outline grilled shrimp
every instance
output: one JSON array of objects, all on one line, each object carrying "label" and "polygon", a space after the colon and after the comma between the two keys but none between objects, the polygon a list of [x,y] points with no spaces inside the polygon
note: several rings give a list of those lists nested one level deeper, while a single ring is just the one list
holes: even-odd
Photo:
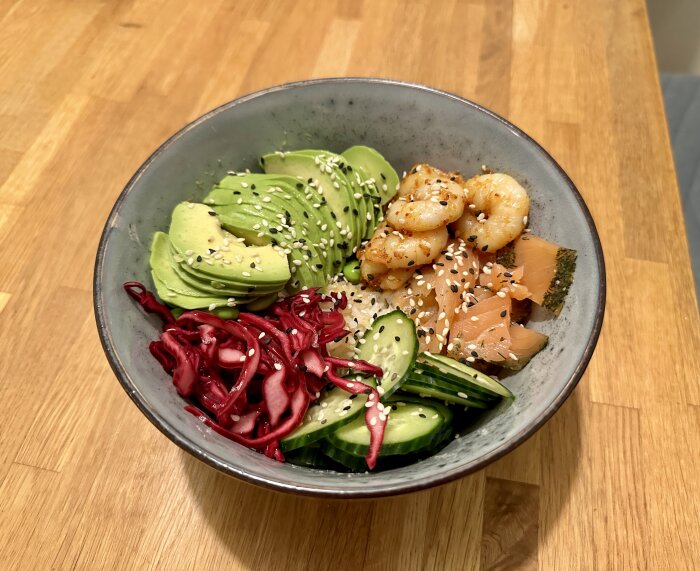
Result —
[{"label": "grilled shrimp", "polygon": [[466,202],[466,193],[461,184],[461,176],[450,173],[446,173],[427,164],[419,164],[414,167],[408,175],[404,177],[400,185],[397,198],[390,204],[385,218],[394,229],[402,231],[423,232],[433,230],[444,226],[460,218],[463,212]]},{"label": "grilled shrimp", "polygon": [[363,249],[358,253],[358,257],[361,261],[361,265],[369,261],[382,264],[389,269],[403,269],[420,266],[430,263],[439,256],[448,239],[448,232],[445,226],[434,230],[422,232],[400,232],[392,229],[385,223],[376,229],[373,236]]},{"label": "grilled shrimp", "polygon": [[361,275],[364,282],[373,287],[383,290],[396,290],[400,288],[407,282],[408,282],[414,273],[413,268],[399,269],[390,269],[383,264],[366,260],[361,263]]},{"label": "grilled shrimp", "polygon": [[452,225],[457,236],[483,251],[496,251],[518,237],[526,226],[530,203],[527,192],[516,180],[506,174],[496,173],[472,177],[463,184],[467,194],[467,199],[470,203],[459,220]]}]

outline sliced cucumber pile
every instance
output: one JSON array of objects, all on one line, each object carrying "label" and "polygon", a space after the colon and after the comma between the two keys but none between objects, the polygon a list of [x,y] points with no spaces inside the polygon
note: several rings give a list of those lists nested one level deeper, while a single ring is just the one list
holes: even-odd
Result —
[{"label": "sliced cucumber pile", "polygon": [[[447,357],[418,352],[418,341],[413,321],[398,310],[376,318],[360,342],[357,357],[383,368],[382,379],[357,375],[356,380],[377,388],[382,402],[373,406],[383,407],[388,417],[378,463],[379,468],[391,468],[408,459],[417,460],[435,452],[454,432],[452,405],[481,409],[493,409],[503,398],[513,398],[513,394],[500,382],[473,368]],[[370,437],[364,415],[369,396],[364,394],[350,395],[338,387],[326,391],[315,404],[310,407],[301,425],[279,443],[291,463],[319,469],[335,468],[353,471],[367,471],[365,457],[369,451]]]}]

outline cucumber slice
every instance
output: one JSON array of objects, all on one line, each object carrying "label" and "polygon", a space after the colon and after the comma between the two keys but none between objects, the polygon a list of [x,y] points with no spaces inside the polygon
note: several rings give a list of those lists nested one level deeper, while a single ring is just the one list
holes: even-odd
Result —
[{"label": "cucumber slice", "polygon": [[[301,424],[292,432],[283,438],[280,442],[280,449],[285,453],[302,447],[319,440],[330,433],[353,421],[365,409],[364,405],[367,400],[367,395],[362,394],[355,396],[349,394],[341,389],[336,387],[324,393],[315,404],[309,408]],[[365,378],[362,382],[373,384],[372,378]]]},{"label": "cucumber slice", "polygon": [[383,401],[402,385],[415,362],[418,349],[418,340],[414,323],[402,311],[396,310],[375,319],[366,332],[359,346],[358,357],[382,368],[384,374],[382,378],[377,380],[377,389]]},{"label": "cucumber slice", "polygon": [[[386,406],[392,409],[388,419],[379,457],[406,454],[433,447],[445,438],[446,426],[451,427],[452,414],[448,408],[434,401],[419,402],[412,399],[392,399]],[[329,443],[348,453],[358,456],[364,456],[369,452],[370,434],[363,418],[359,418],[327,436]]]},{"label": "cucumber slice", "polygon": [[401,390],[417,395],[432,398],[449,403],[473,408],[486,409],[491,408],[497,404],[497,401],[489,403],[479,400],[461,397],[454,393],[439,387],[425,383],[414,382],[410,377],[403,385]]},{"label": "cucumber slice", "polygon": [[418,364],[409,374],[409,379],[420,384],[426,384],[449,393],[460,396],[460,393],[465,394],[467,399],[474,399],[487,402],[496,401],[502,398],[469,384],[465,383],[460,380],[455,380],[455,377],[449,377],[445,375],[437,369],[424,364]]},{"label": "cucumber slice", "polygon": [[333,468],[327,457],[318,445],[314,444],[315,445],[306,446],[285,454],[285,461],[299,466],[312,468],[325,469]]},{"label": "cucumber slice", "polygon": [[419,357],[421,361],[429,363],[449,377],[459,380],[466,384],[471,384],[495,395],[505,398],[513,398],[514,396],[512,392],[499,382],[479,371],[460,362],[445,356],[426,353],[422,353]]},{"label": "cucumber slice", "polygon": [[351,454],[334,446],[329,441],[324,441],[321,446],[321,449],[324,454],[333,461],[345,467],[354,472],[364,472],[368,471],[367,463],[364,457]]}]

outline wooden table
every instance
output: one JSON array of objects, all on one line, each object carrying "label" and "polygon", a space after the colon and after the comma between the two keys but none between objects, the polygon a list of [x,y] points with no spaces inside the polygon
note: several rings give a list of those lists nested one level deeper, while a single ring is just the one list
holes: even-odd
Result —
[{"label": "wooden table", "polygon": [[[644,0],[423,0],[185,1],[0,0],[0,562],[3,569],[481,569],[700,569],[700,336],[686,241]],[[604,329],[590,368],[572,397],[545,427],[518,450],[482,472],[434,490],[381,501],[331,502],[273,493],[224,477],[180,451],[155,429],[130,401],[110,371],[96,335],[91,300],[92,266],[101,227],[114,200],[135,169],[164,138],[206,110],[246,92],[292,79],[342,75],[382,76],[425,83],[469,97],[516,122],[552,152],[580,187],[598,225],[607,259],[609,297]]]}]

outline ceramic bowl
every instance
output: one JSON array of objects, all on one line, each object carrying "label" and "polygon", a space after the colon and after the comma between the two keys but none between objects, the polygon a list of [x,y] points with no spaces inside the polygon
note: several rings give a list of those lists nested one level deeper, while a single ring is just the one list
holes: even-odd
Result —
[{"label": "ceramic bowl", "polygon": [[[265,89],[222,105],[183,128],[156,150],[133,176],[117,200],[106,223],[97,254],[94,279],[94,301],[98,330],[109,362],[128,395],[153,424],[178,445],[215,469],[249,482],[284,491],[310,495],[352,498],[390,495],[428,488],[479,470],[518,446],[541,427],[570,395],[589,362],[600,331],[604,312],[605,278],[601,246],[591,215],[572,181],[544,149],[518,128],[495,114],[463,98],[420,85],[378,79],[340,78],[298,82]],[[530,227],[535,234],[579,251],[574,283],[560,317],[535,323],[536,328],[550,336],[549,345],[523,370],[507,380],[517,398],[485,415],[474,427],[433,456],[414,465],[377,473],[348,474],[305,468],[277,462],[215,434],[186,411],[169,378],[148,351],[148,342],[158,337],[160,324],[156,318],[146,316],[122,290],[122,282],[136,280],[152,286],[148,265],[149,243],[154,230],[167,230],[172,209],[181,200],[200,200],[208,188],[229,170],[256,169],[259,156],[270,151],[315,148],[339,151],[356,143],[376,147],[400,173],[418,161],[469,174],[478,173],[482,165],[511,174],[527,188],[531,197]]]}]

